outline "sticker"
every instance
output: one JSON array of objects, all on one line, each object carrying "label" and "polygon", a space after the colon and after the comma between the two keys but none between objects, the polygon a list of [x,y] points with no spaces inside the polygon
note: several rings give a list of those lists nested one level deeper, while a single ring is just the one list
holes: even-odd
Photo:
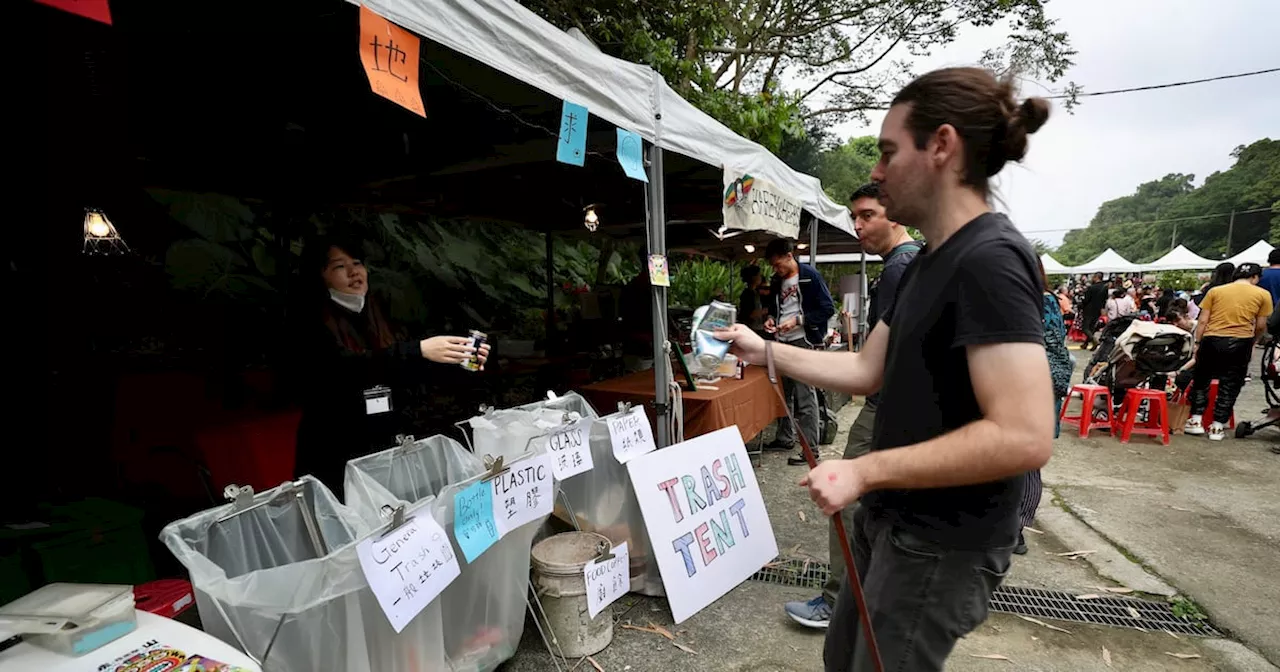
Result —
[{"label": "sticker", "polygon": [[664,255],[657,254],[649,255],[648,266],[651,286],[670,287],[670,278],[667,259]]}]

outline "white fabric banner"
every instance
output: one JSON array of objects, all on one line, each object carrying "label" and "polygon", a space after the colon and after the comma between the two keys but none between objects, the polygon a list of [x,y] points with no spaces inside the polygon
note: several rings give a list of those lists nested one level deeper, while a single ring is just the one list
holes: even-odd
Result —
[{"label": "white fabric banner", "polygon": [[771,232],[783,238],[794,239],[798,237],[802,206],[800,202],[770,181],[753,175],[747,172],[726,168],[723,173],[724,190],[722,204],[723,221],[726,229],[748,231],[755,230]]}]

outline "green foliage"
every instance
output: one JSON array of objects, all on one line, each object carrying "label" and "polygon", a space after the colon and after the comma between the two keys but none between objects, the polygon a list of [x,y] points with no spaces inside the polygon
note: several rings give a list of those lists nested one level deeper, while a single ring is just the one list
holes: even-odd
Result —
[{"label": "green foliage", "polygon": [[1199,279],[1199,273],[1195,271],[1166,271],[1159,274],[1157,282],[1158,287],[1171,289],[1193,291],[1199,288],[1202,283]]},{"label": "green foliage", "polygon": [[762,3],[755,0],[726,0],[718,2],[685,2],[673,0],[521,0],[524,5],[562,29],[578,28],[606,53],[653,67],[686,99],[741,134],[777,152],[788,137],[803,137],[811,126],[828,126],[885,106],[885,92],[894,91],[913,76],[909,68],[891,54],[922,56],[953,42],[966,26],[1010,25],[1007,41],[984,52],[983,62],[991,68],[1013,75],[1058,81],[1073,61],[1068,38],[1044,12],[1044,0],[961,0],[949,3],[915,0],[878,1],[818,0],[802,3]]},{"label": "green foliage", "polygon": [[846,142],[821,153],[817,174],[828,196],[838,203],[847,203],[850,195],[856,189],[869,181],[871,171],[879,160],[878,137],[869,135],[851,138]]},{"label": "green foliage", "polygon": [[738,297],[745,286],[739,274],[740,266],[727,264],[721,261],[703,258],[695,258],[682,261],[673,266],[669,299],[670,305],[691,308],[695,308],[706,304],[713,300],[721,300],[736,304]]},{"label": "green foliage", "polygon": [[[1200,187],[1194,187],[1194,175],[1173,173],[1139,186],[1134,194],[1103,203],[1087,228],[1068,233],[1054,255],[1065,264],[1081,264],[1111,246],[1127,259],[1139,263],[1156,259],[1180,243],[1204,257],[1217,260],[1226,256],[1230,213],[1271,207],[1271,211],[1235,216],[1230,252],[1237,253],[1258,239],[1280,240],[1280,141],[1262,139],[1246,147],[1237,147],[1231,154],[1237,161],[1230,169],[1210,175]],[[1151,224],[1147,222],[1211,215],[1219,216]]]},{"label": "green foliage", "polygon": [[1178,596],[1170,599],[1171,609],[1174,615],[1182,618],[1198,621],[1204,621],[1208,619],[1207,615],[1201,607],[1194,601],[1184,596]]}]

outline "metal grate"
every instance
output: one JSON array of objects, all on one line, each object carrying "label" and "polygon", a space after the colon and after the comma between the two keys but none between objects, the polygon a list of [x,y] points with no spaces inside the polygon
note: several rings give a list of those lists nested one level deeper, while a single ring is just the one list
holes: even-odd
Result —
[{"label": "metal grate", "polygon": [[[1164,602],[1105,595],[1095,599],[1081,600],[1066,592],[1001,585],[993,594],[990,605],[992,611],[1072,622],[1105,625],[1147,631],[1167,631],[1174,634],[1193,636],[1222,637],[1221,633],[1205,621],[1199,621],[1175,615],[1170,605]],[[780,558],[768,564],[753,576],[753,580],[784,586],[821,589],[830,574],[829,563],[793,558]],[[1136,619],[1131,609],[1138,613]]]}]

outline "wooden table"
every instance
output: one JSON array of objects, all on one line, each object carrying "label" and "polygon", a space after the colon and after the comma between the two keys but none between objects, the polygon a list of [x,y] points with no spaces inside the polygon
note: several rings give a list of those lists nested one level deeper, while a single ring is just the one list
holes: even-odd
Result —
[{"label": "wooden table", "polygon": [[[777,418],[786,416],[786,409],[770,384],[764,367],[747,366],[743,380],[728,378],[719,380],[712,385],[716,390],[701,389],[696,392],[684,391],[683,398],[685,439],[691,438],[733,425],[738,427],[744,442],[750,441]],[[581,392],[602,416],[616,410],[618,402],[651,405],[655,397],[654,371],[648,370],[582,387]]]}]

